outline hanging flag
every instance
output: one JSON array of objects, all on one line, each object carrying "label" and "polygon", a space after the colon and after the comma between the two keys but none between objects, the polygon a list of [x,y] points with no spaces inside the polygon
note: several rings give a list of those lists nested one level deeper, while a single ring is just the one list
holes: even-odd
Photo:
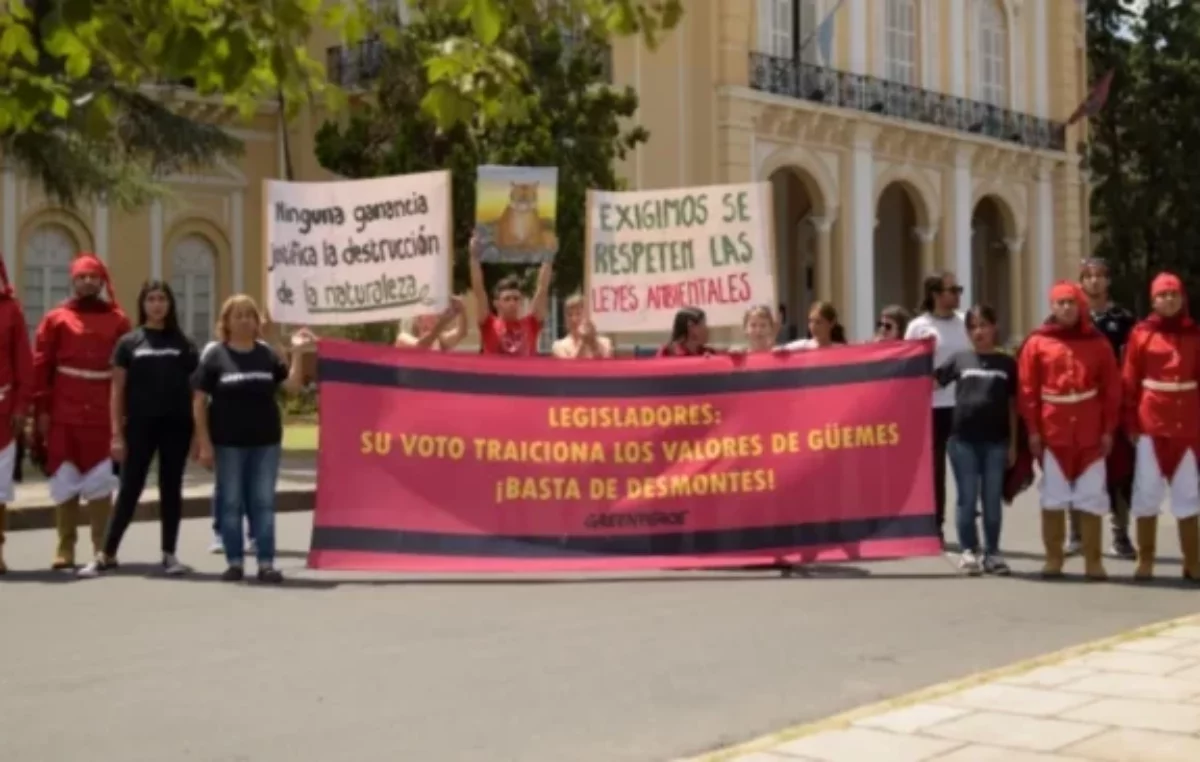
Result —
[{"label": "hanging flag", "polygon": [[829,67],[832,62],[832,47],[834,36],[836,15],[845,0],[839,0],[818,26],[816,30],[805,39],[800,49],[801,54],[814,39],[817,41],[818,51],[824,65]]},{"label": "hanging flag", "polygon": [[1080,104],[1067,121],[1068,127],[1085,118],[1092,118],[1102,110],[1108,98],[1113,78],[1116,70],[1111,68],[1101,79],[1094,84],[1085,100]]}]

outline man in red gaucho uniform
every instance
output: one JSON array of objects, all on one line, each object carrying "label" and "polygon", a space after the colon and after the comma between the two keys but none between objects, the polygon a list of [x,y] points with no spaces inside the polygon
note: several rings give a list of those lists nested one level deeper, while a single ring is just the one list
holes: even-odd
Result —
[{"label": "man in red gaucho uniform", "polygon": [[[73,262],[70,271],[74,296],[46,313],[36,332],[33,358],[34,406],[37,417],[37,433],[44,451],[44,469],[49,477],[50,497],[55,504],[58,544],[52,566],[56,569],[74,568],[80,501],[88,503],[93,552],[99,558],[117,484],[111,457],[112,432],[109,416],[112,353],[119,337],[131,330],[130,321],[118,305],[106,267],[94,254],[82,253]],[[106,301],[99,294],[106,288],[110,300]]]},{"label": "man in red gaucho uniform", "polygon": [[1127,346],[1123,374],[1125,397],[1126,429],[1136,448],[1135,476],[1130,510],[1136,518],[1138,562],[1134,578],[1147,581],[1153,577],[1159,510],[1164,497],[1169,494],[1171,513],[1176,517],[1185,579],[1200,583],[1200,473],[1197,468],[1197,450],[1200,443],[1200,327],[1189,317],[1183,285],[1177,276],[1163,272],[1151,284],[1153,313],[1132,330]]},{"label": "man in red gaucho uniform", "polygon": [[1029,431],[1029,450],[1041,463],[1042,532],[1046,555],[1043,576],[1052,578],[1063,575],[1066,511],[1073,510],[1080,527],[1086,577],[1095,580],[1106,579],[1100,541],[1102,517],[1110,511],[1105,459],[1111,450],[1119,420],[1122,392],[1119,368],[1107,339],[1091,323],[1086,296],[1075,283],[1061,282],[1050,291],[1052,317],[1028,338],[1019,357],[1018,409]]},{"label": "man in red gaucho uniform", "polygon": [[31,354],[25,321],[20,303],[14,298],[6,268],[0,258],[0,575],[7,571],[3,557],[3,547],[6,524],[6,507],[14,498],[14,470],[18,457],[18,439],[22,436],[29,410],[32,390]]}]

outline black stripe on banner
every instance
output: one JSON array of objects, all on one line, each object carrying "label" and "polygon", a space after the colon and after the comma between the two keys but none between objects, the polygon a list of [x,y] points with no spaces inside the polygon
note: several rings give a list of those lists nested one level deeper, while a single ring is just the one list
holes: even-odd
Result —
[{"label": "black stripe on banner", "polygon": [[317,551],[462,557],[531,559],[593,557],[695,556],[858,543],[870,540],[914,539],[937,537],[934,515],[925,515],[832,522],[677,533],[630,535],[523,536],[473,535],[330,526],[314,526],[311,550]]},{"label": "black stripe on banner", "polygon": [[932,356],[921,355],[914,357],[848,364],[722,373],[686,373],[658,376],[599,376],[579,377],[506,375],[401,367],[345,360],[321,359],[318,366],[319,381],[458,394],[476,394],[521,397],[562,398],[610,398],[695,396],[795,389],[874,382],[906,378],[932,376]]}]

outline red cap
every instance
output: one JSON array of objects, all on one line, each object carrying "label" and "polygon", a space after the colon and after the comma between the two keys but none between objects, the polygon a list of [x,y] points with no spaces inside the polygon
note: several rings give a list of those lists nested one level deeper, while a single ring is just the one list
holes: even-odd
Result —
[{"label": "red cap", "polygon": [[108,293],[110,303],[115,307],[119,307],[116,296],[107,267],[100,259],[90,252],[82,252],[73,260],[70,270],[70,277],[74,279],[79,277],[92,276],[101,279]]},{"label": "red cap", "polygon": [[1155,297],[1162,293],[1173,291],[1183,295],[1184,291],[1182,282],[1175,274],[1165,272],[1156,276],[1152,282],[1151,287],[1151,298]]},{"label": "red cap", "polygon": [[1059,281],[1050,289],[1050,297],[1051,305],[1056,302],[1067,299],[1074,299],[1078,307],[1080,326],[1086,330],[1092,326],[1088,299],[1086,294],[1078,283],[1070,281]]}]

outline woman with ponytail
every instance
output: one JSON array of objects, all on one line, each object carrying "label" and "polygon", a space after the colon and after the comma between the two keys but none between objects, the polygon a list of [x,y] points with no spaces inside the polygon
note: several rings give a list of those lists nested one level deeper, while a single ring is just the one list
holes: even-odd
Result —
[{"label": "woman with ponytail", "polygon": [[808,338],[789,343],[784,348],[791,351],[802,350],[822,349],[835,345],[843,345],[847,344],[844,328],[840,323],[837,310],[830,302],[818,301],[812,305],[808,318]]}]

